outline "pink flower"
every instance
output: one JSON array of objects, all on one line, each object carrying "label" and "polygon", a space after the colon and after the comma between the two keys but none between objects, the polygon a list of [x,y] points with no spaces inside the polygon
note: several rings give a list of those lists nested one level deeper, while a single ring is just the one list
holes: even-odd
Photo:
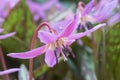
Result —
[{"label": "pink flower", "polygon": [[[94,1],[96,0],[92,0],[86,5],[82,2],[80,1],[78,4],[77,12],[79,15],[79,21],[80,27],[79,25],[78,30],[83,29],[83,28],[87,30],[87,26],[89,25],[87,25],[89,21],[89,23],[94,23],[95,21],[95,20],[91,14],[89,13],[91,13],[94,6]],[[91,27],[93,27],[92,25]]]},{"label": "pink flower", "polygon": [[64,60],[65,62],[67,59],[67,53],[70,53],[72,56],[72,51],[70,47],[69,47],[75,40],[83,37],[92,32],[93,32],[98,29],[106,25],[104,24],[100,24],[89,30],[81,33],[76,34],[72,33],[76,30],[77,26],[78,17],[76,14],[73,20],[65,21],[63,21],[52,26],[53,27],[52,32],[42,31],[40,31],[38,32],[38,36],[41,42],[45,44],[46,45],[44,45],[40,47],[26,52],[16,53],[11,53],[7,55],[14,58],[27,59],[33,58],[35,57],[43,54],[44,52],[45,54],[45,61],[49,67],[53,67],[55,64],[59,62],[60,56],[61,54],[62,56],[62,57]]}]

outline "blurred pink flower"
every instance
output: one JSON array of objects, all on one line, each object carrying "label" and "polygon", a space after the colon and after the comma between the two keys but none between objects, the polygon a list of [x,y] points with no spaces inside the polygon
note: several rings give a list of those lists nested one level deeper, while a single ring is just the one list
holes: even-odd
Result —
[{"label": "blurred pink flower", "polygon": [[[80,27],[79,25],[78,30],[83,29],[83,28],[87,30],[87,26],[89,26],[87,24],[88,22],[93,23],[95,22],[95,20],[91,14],[92,10],[94,6],[94,1],[96,0],[91,0],[86,6],[83,2],[79,1],[81,2],[78,2],[77,12],[79,15],[79,21]],[[93,27],[92,25],[91,27]]]},{"label": "blurred pink flower", "polygon": [[120,10],[119,12],[115,14],[109,19],[107,23],[108,23],[109,26],[111,26],[117,23],[118,22],[120,22]]},{"label": "blurred pink flower", "polygon": [[58,8],[59,10],[61,6],[62,7],[59,2],[58,0],[49,0],[46,2],[42,4],[37,3],[30,0],[27,0],[27,3],[31,12],[34,16],[34,20],[37,21],[39,18],[46,19],[46,13],[45,12],[50,9],[53,5],[56,5]]},{"label": "blurred pink flower", "polygon": [[[109,17],[111,17],[114,14],[116,13],[114,11],[117,8],[118,5],[118,0],[101,0],[100,3],[97,5],[98,8],[95,9],[94,17],[96,19],[97,22],[101,22],[110,18]],[[104,4],[102,4],[103,2]],[[104,2],[106,2],[104,3]],[[105,4],[106,3],[106,4]]]},{"label": "blurred pink flower", "polygon": [[108,25],[112,25],[115,24],[115,23],[120,21],[119,14],[120,11],[119,6],[118,0],[100,0],[99,3],[95,3],[95,0],[91,0],[86,6],[83,2],[79,2],[78,4],[78,8],[77,12],[79,15],[80,30],[83,26],[85,29],[88,25],[87,26],[88,21],[90,23],[100,23],[106,21],[104,22],[108,23]]},{"label": "blurred pink flower", "polygon": [[0,16],[1,18],[5,18],[9,13],[9,11],[20,1],[18,0],[0,0]]}]

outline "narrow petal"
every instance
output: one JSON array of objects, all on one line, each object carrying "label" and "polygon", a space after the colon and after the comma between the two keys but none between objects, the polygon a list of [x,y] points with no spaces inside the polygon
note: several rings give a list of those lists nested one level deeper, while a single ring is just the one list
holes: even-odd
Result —
[{"label": "narrow petal", "polygon": [[74,42],[76,41],[74,39],[72,40],[73,39],[69,40],[65,43],[68,45],[70,45]]},{"label": "narrow petal", "polygon": [[85,7],[82,13],[82,16],[84,16],[90,13],[92,9],[94,6],[94,0],[91,0]]},{"label": "narrow petal", "polygon": [[13,32],[8,34],[2,35],[0,35],[0,39],[5,39],[12,36],[16,34],[16,32]]},{"label": "narrow petal", "polygon": [[78,39],[83,37],[91,33],[100,28],[105,26],[107,24],[100,24],[91,29],[81,33],[75,34],[70,36],[69,39]]},{"label": "narrow petal", "polygon": [[4,75],[16,72],[20,70],[19,68],[12,68],[14,69],[9,69],[4,71],[0,71],[0,75]]},{"label": "narrow petal", "polygon": [[45,61],[49,67],[53,67],[56,63],[56,58],[55,54],[53,50],[47,50],[46,54],[45,55]]},{"label": "narrow petal", "polygon": [[57,36],[51,33],[46,31],[39,31],[38,33],[38,37],[42,43],[48,44],[54,42],[57,38],[55,37]]},{"label": "narrow petal", "polygon": [[13,58],[26,59],[28,59],[36,57],[43,54],[45,51],[46,45],[38,48],[36,48],[34,49],[26,52],[16,53],[11,53],[6,56],[9,56]]},{"label": "narrow petal", "polygon": [[67,37],[72,34],[72,32],[77,28],[77,24],[78,16],[77,13],[74,17],[73,21],[70,22],[67,26],[61,33],[58,37]]}]

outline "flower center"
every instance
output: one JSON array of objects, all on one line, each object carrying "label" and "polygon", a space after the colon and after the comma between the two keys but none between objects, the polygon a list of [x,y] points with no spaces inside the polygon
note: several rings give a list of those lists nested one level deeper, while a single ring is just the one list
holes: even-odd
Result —
[{"label": "flower center", "polygon": [[[56,58],[57,63],[58,62],[60,58],[60,55],[62,55],[62,56],[65,62],[67,59],[68,53],[72,54],[73,58],[74,56],[71,49],[68,47],[66,41],[67,43],[67,38],[60,38],[58,39],[52,43],[48,44],[47,48],[45,49],[49,49],[53,50]],[[52,33],[57,34],[58,34],[56,30],[52,30]],[[61,53],[62,54],[60,54],[60,53]]]}]

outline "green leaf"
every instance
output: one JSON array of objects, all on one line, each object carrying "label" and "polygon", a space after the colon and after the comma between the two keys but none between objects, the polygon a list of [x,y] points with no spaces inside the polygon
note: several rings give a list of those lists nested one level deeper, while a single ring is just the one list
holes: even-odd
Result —
[{"label": "green leaf", "polygon": [[[106,37],[106,61],[107,65],[106,63],[107,70],[108,74],[107,72],[108,76],[108,80],[120,80],[120,75],[119,77],[120,71],[119,72],[120,62],[120,23],[117,23],[117,24],[110,28],[107,33],[105,37]],[[109,77],[110,76],[112,77]]]},{"label": "green leaf", "polygon": [[4,22],[3,25],[2,25],[5,30],[6,33],[11,32],[16,32],[16,34],[13,38],[7,39],[2,41],[2,45],[7,49],[7,52],[18,52],[28,50],[30,45],[31,39],[35,29],[35,23],[33,21],[32,16],[27,5],[25,0],[20,0],[18,4],[12,9],[7,17]]}]

